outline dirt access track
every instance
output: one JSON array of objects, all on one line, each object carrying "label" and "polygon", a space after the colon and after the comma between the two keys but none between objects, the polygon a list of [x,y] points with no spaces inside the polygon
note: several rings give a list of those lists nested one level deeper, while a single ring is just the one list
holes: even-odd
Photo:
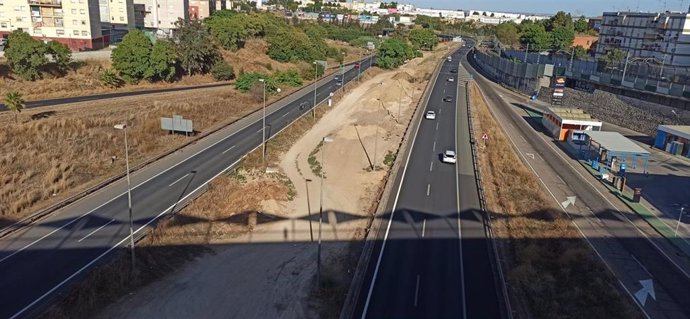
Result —
[{"label": "dirt access track", "polygon": [[[259,208],[256,225],[251,231],[233,236],[215,237],[210,247],[213,253],[203,255],[170,275],[135,292],[111,305],[99,314],[102,318],[337,318],[357,260],[364,232],[372,215],[371,209],[377,189],[381,187],[394,154],[416,105],[421,97],[427,80],[441,56],[447,52],[445,45],[437,50],[413,60],[398,70],[378,73],[347,92],[321,119],[281,156],[276,172],[290,179],[296,193],[291,200],[273,196],[256,203]],[[324,241],[322,255],[321,279],[334,293],[330,294],[314,289],[316,269],[319,206],[321,194],[319,168],[324,172],[322,237]],[[247,191],[268,178],[246,171],[249,178],[243,184]],[[201,201],[208,196],[252,196],[239,191],[214,194],[219,188],[210,191],[196,201]],[[325,136],[332,137],[332,142],[319,145]],[[380,169],[371,171],[373,162]],[[231,175],[219,179],[232,179]]]}]

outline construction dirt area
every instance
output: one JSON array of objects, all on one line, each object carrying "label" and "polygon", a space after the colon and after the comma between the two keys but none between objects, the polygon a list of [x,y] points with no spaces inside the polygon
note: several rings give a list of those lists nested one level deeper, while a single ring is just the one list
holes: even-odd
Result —
[{"label": "construction dirt area", "polygon": [[[302,119],[268,143],[269,173],[261,173],[256,164],[260,159],[260,152],[252,152],[235,171],[216,180],[208,191],[185,208],[174,219],[166,220],[139,244],[143,272],[150,273],[162,262],[156,256],[183,259],[180,263],[168,262],[165,268],[175,268],[163,276],[132,286],[123,285],[121,280],[104,277],[104,272],[86,279],[90,287],[76,292],[61,306],[52,308],[44,317],[66,317],[70,305],[91,309],[104,318],[337,318],[349,286],[377,200],[404,133],[431,74],[448,47],[441,45],[438,49],[393,71],[369,70],[360,82],[346,86],[346,92],[337,94],[332,107],[324,107],[315,116],[320,119],[314,125],[310,115]],[[106,307],[105,303],[86,299],[105,283],[121,286],[120,291],[111,292],[111,300],[119,300]],[[321,267],[321,289],[316,285],[319,213],[322,202],[323,208]],[[126,267],[127,258],[123,262],[109,268]],[[85,317],[93,315],[86,311],[76,316]],[[321,143],[327,136],[329,143]],[[322,189],[320,176],[324,175]]]}]

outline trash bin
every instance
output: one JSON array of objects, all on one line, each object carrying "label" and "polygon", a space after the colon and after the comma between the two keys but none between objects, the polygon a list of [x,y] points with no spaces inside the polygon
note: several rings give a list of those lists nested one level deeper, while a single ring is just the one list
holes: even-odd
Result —
[{"label": "trash bin", "polygon": [[636,203],[639,203],[641,198],[641,193],[642,189],[640,188],[634,188],[634,191],[632,201]]}]

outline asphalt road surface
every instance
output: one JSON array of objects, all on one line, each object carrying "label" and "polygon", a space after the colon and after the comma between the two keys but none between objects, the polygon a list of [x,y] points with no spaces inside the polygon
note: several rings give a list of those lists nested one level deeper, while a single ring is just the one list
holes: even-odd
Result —
[{"label": "asphalt road surface", "polygon": [[[142,90],[136,91],[116,92],[92,95],[70,97],[39,100],[31,101],[27,101],[25,108],[34,108],[52,106],[63,104],[84,102],[123,97],[142,95],[161,93],[174,92],[226,86],[232,85],[228,83],[213,83],[211,84],[207,84],[156,89]],[[6,106],[2,103],[0,103],[0,112],[8,110]],[[352,65],[353,63],[345,64],[346,67]]]},{"label": "asphalt road surface", "polygon": [[[127,244],[129,232],[127,194],[122,188],[110,187],[77,202],[33,225],[0,240],[0,289],[3,293],[0,305],[0,318],[26,317],[35,314],[69,283],[83,274],[93,265],[115,249]],[[205,186],[212,179],[236,164],[244,155],[262,144],[262,123],[260,119],[252,122],[232,135],[226,136],[182,161],[173,163],[155,175],[139,183],[133,183],[132,198],[135,230],[141,231],[162,215],[176,211],[180,205]],[[267,115],[266,138],[273,136],[301,116],[309,112],[314,104],[313,91],[308,90],[285,106]],[[333,80],[321,81],[317,91],[316,102],[326,101],[330,93],[339,88]],[[346,83],[358,77],[358,69],[351,68],[344,74]],[[369,67],[370,59],[361,62],[362,71]],[[301,109],[300,104],[307,104]]]},{"label": "asphalt road surface", "polygon": [[[424,111],[431,110],[436,112],[436,120],[422,119],[402,175],[398,193],[393,192],[393,213],[385,216],[381,231],[372,255],[361,296],[356,307],[357,316],[364,318],[500,318],[498,295],[490,251],[490,243],[484,230],[472,162],[468,123],[463,70],[458,73],[451,73],[451,69],[458,69],[458,62],[467,49],[462,49],[453,53],[453,62],[444,62]],[[441,154],[446,150],[458,150],[458,165],[446,164],[441,161]],[[452,102],[442,101],[447,95],[453,98]]]},{"label": "asphalt road surface", "polygon": [[[463,62],[474,76],[499,120],[518,150],[524,154],[532,154],[533,158],[528,157],[526,161],[533,167],[551,194],[563,201],[568,196],[576,196],[577,202],[567,209],[573,221],[581,230],[598,255],[617,278],[629,297],[633,299],[648,318],[690,318],[690,277],[688,273],[688,259],[664,238],[659,236],[647,223],[626,207],[576,162],[553,143],[551,138],[541,133],[541,124],[531,122],[526,115],[521,115],[514,111],[515,107],[508,103],[508,97],[516,99],[525,99],[489,81],[471,68],[472,57],[470,53]],[[641,280],[652,280],[655,298],[648,298],[643,302],[634,295],[642,291]]]}]

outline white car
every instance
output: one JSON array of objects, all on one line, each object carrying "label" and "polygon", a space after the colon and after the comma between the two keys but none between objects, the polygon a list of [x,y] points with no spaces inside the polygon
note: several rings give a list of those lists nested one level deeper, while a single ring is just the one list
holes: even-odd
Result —
[{"label": "white car", "polygon": [[425,118],[430,120],[434,120],[436,116],[435,112],[430,110],[431,111],[427,111],[425,115]]},{"label": "white car", "polygon": [[447,150],[443,153],[442,158],[442,162],[446,163],[455,164],[457,161],[457,156],[455,151],[451,150]]},{"label": "white car", "polygon": [[452,61],[452,57],[448,56],[450,57],[447,57],[447,61],[450,62]]},{"label": "white car", "polygon": [[454,82],[454,78],[452,77],[450,77],[446,80],[449,82]]}]

